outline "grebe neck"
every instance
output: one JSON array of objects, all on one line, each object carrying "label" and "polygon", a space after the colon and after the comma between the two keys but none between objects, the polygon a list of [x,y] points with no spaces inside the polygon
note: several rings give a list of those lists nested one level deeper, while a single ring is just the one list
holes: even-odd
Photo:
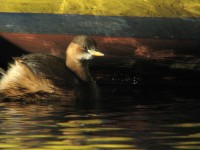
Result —
[{"label": "grebe neck", "polygon": [[89,82],[93,80],[93,79],[89,71],[88,62],[86,62],[82,60],[78,59],[79,54],[77,54],[77,50],[74,50],[78,48],[79,48],[77,44],[71,43],[68,48],[66,54],[66,66],[72,71],[83,81],[88,82],[89,80]]},{"label": "grebe neck", "polygon": [[81,61],[69,58],[67,58],[66,63],[67,67],[75,73],[81,80],[86,82],[92,80],[91,74],[90,74],[88,65],[83,63],[82,61],[81,63]]}]

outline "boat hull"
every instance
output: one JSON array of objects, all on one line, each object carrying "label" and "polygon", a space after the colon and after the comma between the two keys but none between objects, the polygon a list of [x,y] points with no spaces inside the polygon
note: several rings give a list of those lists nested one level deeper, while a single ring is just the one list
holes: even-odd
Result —
[{"label": "boat hull", "polygon": [[107,70],[108,74],[112,74],[111,68],[121,68],[119,69],[130,68],[124,73],[134,72],[143,78],[148,79],[148,78],[163,79],[168,83],[171,81],[176,81],[177,77],[185,80],[192,78],[191,74],[196,76],[200,74],[200,51],[200,20],[199,5],[198,1],[185,0],[181,1],[172,0],[172,1],[149,0],[145,1],[133,0],[120,1],[110,0],[98,0],[98,3],[89,2],[85,0],[59,0],[55,2],[48,0],[37,2],[33,0],[2,0],[0,7],[0,40],[2,47],[1,55],[2,59],[0,61],[2,66],[11,61],[11,57],[21,55],[25,53],[46,53],[58,56],[64,58],[66,49],[70,41],[77,35],[86,35],[91,36],[97,41],[99,49],[106,55],[100,59],[96,59],[92,65],[94,70],[97,68]]}]

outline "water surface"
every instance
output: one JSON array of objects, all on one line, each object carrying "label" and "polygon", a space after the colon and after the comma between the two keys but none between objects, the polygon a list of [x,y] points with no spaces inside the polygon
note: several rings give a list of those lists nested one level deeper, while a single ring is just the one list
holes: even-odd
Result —
[{"label": "water surface", "polygon": [[165,88],[161,89],[157,88],[153,89],[149,87],[143,88],[139,88],[124,86],[117,87],[111,86],[101,86],[102,98],[89,106],[89,104],[76,106],[62,103],[46,104],[23,104],[10,102],[4,103],[0,103],[0,149],[32,149],[39,150],[64,149],[89,150],[120,149],[153,150],[157,149],[170,150],[200,149],[200,106],[198,89],[194,88],[185,88],[181,89],[175,88]]}]

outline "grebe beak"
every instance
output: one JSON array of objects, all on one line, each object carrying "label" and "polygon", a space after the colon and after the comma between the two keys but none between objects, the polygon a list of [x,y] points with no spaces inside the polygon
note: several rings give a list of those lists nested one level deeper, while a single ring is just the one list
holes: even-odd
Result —
[{"label": "grebe beak", "polygon": [[98,51],[92,50],[88,50],[89,53],[93,56],[104,56],[104,54]]}]

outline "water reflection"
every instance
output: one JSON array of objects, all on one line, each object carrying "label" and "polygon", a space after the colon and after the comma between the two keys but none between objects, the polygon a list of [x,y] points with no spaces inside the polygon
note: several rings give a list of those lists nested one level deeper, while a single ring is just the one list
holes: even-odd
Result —
[{"label": "water reflection", "polygon": [[25,105],[18,103],[0,103],[0,149],[33,149],[37,150],[42,149],[93,149],[137,149],[141,150],[150,149],[162,149],[166,150],[173,149],[200,149],[200,112],[199,107],[200,105],[198,91],[189,91],[185,89],[180,90],[170,89],[155,90],[151,89],[139,89],[124,87],[125,88],[102,87],[102,95],[103,97],[98,104],[98,107],[94,106],[89,108],[59,104],[42,104],[44,105],[34,104]]}]

